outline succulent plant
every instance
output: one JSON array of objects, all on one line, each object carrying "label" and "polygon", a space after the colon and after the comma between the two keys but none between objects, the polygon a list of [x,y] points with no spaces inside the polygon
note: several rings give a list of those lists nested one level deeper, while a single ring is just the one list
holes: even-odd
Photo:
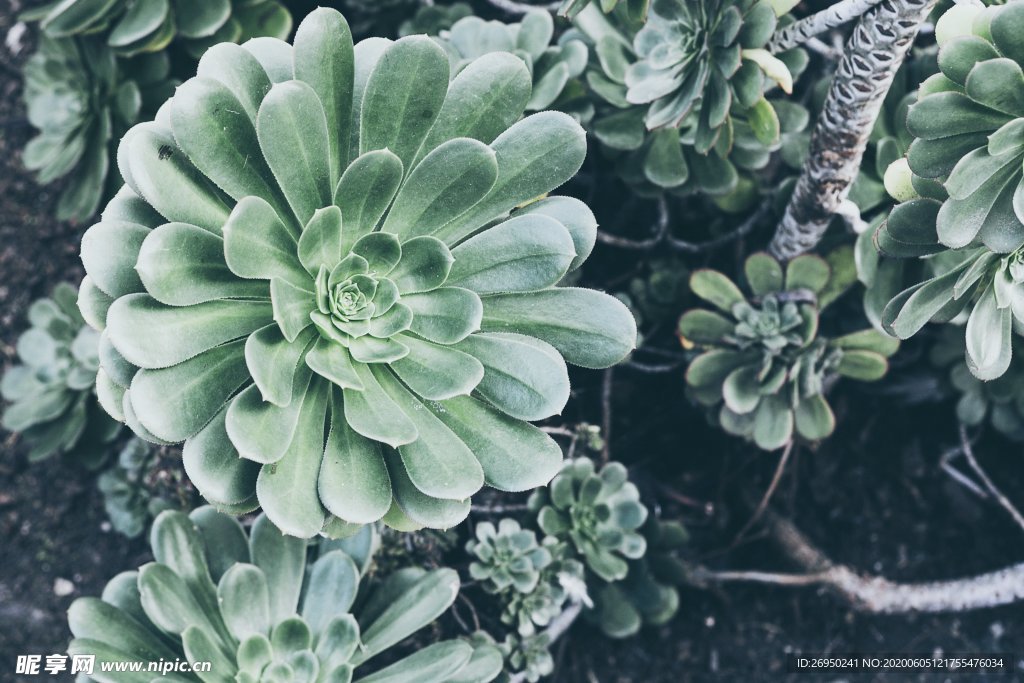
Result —
[{"label": "succulent plant", "polygon": [[71,284],[61,283],[55,287],[50,298],[39,299],[30,306],[28,313],[30,328],[20,335],[16,347],[20,363],[9,368],[0,381],[0,396],[12,403],[4,410],[0,425],[7,430],[20,433],[29,447],[28,458],[33,462],[59,454],[66,454],[92,470],[98,467],[105,461],[121,426],[108,417],[97,403],[94,390],[99,359],[99,335],[85,323],[76,305],[77,292]]},{"label": "succulent plant", "polygon": [[470,496],[486,484],[516,492],[545,484],[560,468],[561,450],[548,435],[527,423],[559,413],[569,396],[566,362],[592,368],[612,366],[634,347],[635,323],[623,304],[602,292],[553,286],[587,257],[596,239],[596,222],[584,203],[565,197],[538,198],[572,177],[587,151],[584,132],[569,116],[552,111],[519,119],[530,96],[530,76],[521,60],[505,52],[483,56],[450,82],[446,53],[428,37],[365,40],[353,49],[344,18],[332,9],[311,12],[298,29],[294,47],[273,39],[210,48],[197,76],[182,84],[154,121],[137,125],[124,136],[117,156],[127,185],[83,238],[82,255],[87,273],[79,306],[111,344],[97,380],[102,405],[147,441],[184,443],[184,465],[191,480],[209,502],[238,511],[260,506],[285,533],[309,537],[328,527],[385,520],[398,528],[451,527],[467,516]]},{"label": "succulent plant", "polygon": [[417,9],[414,15],[402,23],[399,28],[399,36],[405,36],[419,34],[434,36],[438,35],[443,31],[449,30],[456,22],[473,14],[472,6],[464,2],[456,2],[449,5],[435,4],[423,5]]},{"label": "succulent plant", "polygon": [[97,486],[103,497],[104,507],[112,528],[119,533],[129,538],[136,538],[144,532],[149,521],[171,506],[167,500],[154,493],[146,480],[159,460],[156,449],[139,438],[131,438],[120,451],[115,462],[97,477]]},{"label": "succulent plant", "polygon": [[101,672],[102,663],[139,660],[211,662],[210,674],[223,681],[338,681],[435,683],[492,680],[502,668],[498,648],[452,640],[430,644],[366,676],[364,665],[431,623],[451,606],[459,591],[458,575],[450,569],[405,568],[373,584],[363,580],[355,559],[339,548],[318,553],[307,566],[307,542],[284,535],[263,515],[256,519],[249,536],[234,519],[205,506],[189,514],[166,510],[154,522],[150,540],[156,561],[115,577],[105,588],[102,598],[82,597],[72,604],[67,615],[73,636],[68,653],[96,655],[93,679],[102,683],[126,680],[123,674]]},{"label": "succulent plant", "polygon": [[889,185],[907,200],[895,207],[873,238],[882,253],[898,257],[917,257],[955,252],[956,266],[920,281],[894,296],[883,312],[882,324],[898,338],[909,338],[930,321],[946,321],[969,309],[966,331],[966,359],[971,372],[982,381],[997,378],[1008,369],[1012,353],[1011,330],[1024,322],[1024,268],[1021,263],[1024,240],[1024,216],[1014,198],[1024,190],[1024,149],[1019,140],[1024,107],[1014,98],[1024,80],[1017,37],[1024,28],[1024,6],[1015,3],[999,7],[954,7],[956,22],[944,22],[939,36],[938,73],[921,84],[918,101],[908,111],[907,128],[916,137],[910,145],[905,165],[893,169]]},{"label": "succulent plant", "polygon": [[[737,72],[718,96],[726,100],[726,118],[711,117],[713,107],[704,107],[705,98],[697,94],[680,119],[664,122],[651,116],[659,105],[639,104],[642,81],[652,77],[645,54],[683,54],[669,44],[681,39],[658,27],[664,24],[675,27],[677,23],[652,20],[632,38],[630,30],[614,24],[591,7],[578,14],[574,24],[591,42],[594,55],[586,80],[599,107],[591,130],[607,154],[615,159],[618,173],[641,195],[655,195],[668,190],[681,195],[697,191],[718,197],[738,191],[742,171],[762,170],[784,142],[807,127],[809,117],[806,109],[798,103],[764,97],[769,87],[759,63],[739,56],[743,49],[735,45]],[[769,53],[759,48],[747,53],[774,69],[783,65],[790,77],[782,80],[786,86],[806,67],[807,54],[799,49],[785,51],[767,61],[762,58]],[[667,12],[723,12],[730,17],[743,17],[735,3],[685,3],[672,0]],[[757,16],[770,14],[772,27],[775,23],[775,12],[763,1],[751,10],[750,27],[759,20]],[[732,81],[743,82],[742,95],[734,98]],[[698,69],[700,82],[712,83],[706,69]],[[650,52],[658,41],[665,41],[658,53]],[[674,102],[670,92],[664,102]],[[750,99],[751,107],[740,105]]]},{"label": "succulent plant", "polygon": [[420,0],[341,0],[339,5],[351,22],[351,27],[354,35],[358,37],[379,36],[393,36],[396,28],[402,21],[423,4]]},{"label": "succulent plant", "polygon": [[792,260],[784,268],[767,253],[754,254],[745,261],[744,273],[753,296],[747,298],[733,281],[715,270],[697,270],[691,278],[691,291],[719,310],[693,309],[679,319],[680,336],[705,350],[689,364],[685,379],[695,399],[704,406],[719,406],[718,422],[727,433],[751,438],[761,449],[772,450],[791,442],[794,430],[808,440],[820,440],[832,434],[836,420],[823,392],[825,380],[834,374],[867,381],[880,379],[888,369],[887,359],[898,347],[897,341],[875,330],[863,330],[832,339],[818,335],[819,314],[852,283],[853,274],[848,252],[835,253],[831,263],[815,255],[803,255]]},{"label": "succulent plant", "polygon": [[56,39],[42,35],[38,49],[25,66],[25,98],[28,120],[40,133],[27,144],[22,158],[27,168],[35,172],[40,183],[46,184],[67,176],[67,183],[58,202],[56,212],[59,219],[84,220],[94,215],[101,201],[112,194],[119,182],[116,172],[111,173],[112,143],[139,119],[140,113],[155,111],[154,103],[170,94],[174,84],[169,78],[170,65],[166,54],[148,55],[130,60],[119,60],[99,41],[93,37]]},{"label": "succulent plant", "polygon": [[959,395],[956,405],[956,416],[960,422],[969,426],[978,426],[988,421],[998,432],[1015,441],[1024,441],[1024,373],[1020,353],[1021,341],[1016,337],[1014,344],[1018,353],[1005,373],[997,379],[985,382],[974,377],[962,361],[964,352],[964,334],[957,326],[947,325],[942,328],[936,341],[930,350],[929,357],[933,365],[948,371],[950,384]]},{"label": "succulent plant", "polygon": [[596,471],[592,460],[584,457],[566,462],[561,472],[553,479],[548,487],[536,490],[527,503],[537,517],[538,526],[546,534],[574,548],[590,571],[605,581],[617,581],[625,577],[629,567],[628,560],[642,557],[646,548],[645,539],[637,531],[647,518],[647,508],[640,502],[637,487],[629,481],[626,468],[621,463],[611,462]]},{"label": "succulent plant", "polygon": [[514,627],[519,635],[524,637],[534,635],[538,628],[547,627],[554,618],[561,614],[567,604],[581,602],[588,606],[592,606],[587,587],[584,564],[571,557],[565,545],[555,542],[549,537],[544,545],[549,546],[556,559],[541,572],[538,584],[531,592],[523,593],[510,591],[505,594],[505,604],[500,618],[503,622]]},{"label": "succulent plant", "polygon": [[553,561],[550,551],[537,542],[536,534],[531,530],[522,528],[516,520],[504,517],[496,527],[491,522],[481,522],[475,528],[475,539],[467,542],[465,551],[477,559],[470,564],[469,572],[472,578],[483,583],[486,590],[496,593],[510,589],[522,593],[530,593],[537,588],[541,571]]},{"label": "succulent plant", "polygon": [[667,623],[677,612],[679,607],[679,593],[675,586],[681,583],[683,575],[682,566],[675,553],[686,543],[688,537],[683,525],[673,522],[663,522],[650,516],[641,531],[647,543],[647,551],[643,558],[630,561],[629,571],[624,579],[599,586],[594,592],[593,619],[609,638],[623,638],[635,635],[643,624],[656,625]]},{"label": "succulent plant", "polygon": [[554,23],[550,14],[542,10],[532,10],[525,15],[521,22],[508,24],[497,21],[487,21],[471,15],[458,21],[446,33],[442,33],[441,43],[449,54],[454,76],[479,57],[496,52],[511,52],[523,59],[530,71],[533,83],[532,93],[525,111],[537,111],[553,108],[575,114],[578,120],[589,120],[589,114],[582,110],[576,110],[577,98],[583,88],[577,79],[584,73],[588,60],[588,47],[573,33],[564,34],[555,45],[551,44],[554,33]]},{"label": "succulent plant", "polygon": [[256,37],[286,38],[291,33],[292,19],[287,9],[275,0],[59,0],[27,13],[24,18],[41,21],[41,28],[51,37],[60,38],[90,34],[101,34],[106,44],[119,54],[128,56],[163,51],[173,40],[181,43],[188,52],[197,58],[211,45],[222,42],[241,42]]}]

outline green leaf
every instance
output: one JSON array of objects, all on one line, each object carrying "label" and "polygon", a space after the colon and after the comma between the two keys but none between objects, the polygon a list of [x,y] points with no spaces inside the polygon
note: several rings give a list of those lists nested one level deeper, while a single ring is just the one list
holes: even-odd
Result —
[{"label": "green leaf", "polygon": [[240,301],[214,301],[186,307],[168,307],[144,294],[132,294],[118,299],[110,308],[107,318],[110,339],[119,353],[128,361],[139,367],[154,369],[176,365],[216,346],[245,336],[265,325],[271,316],[271,308],[266,302]]},{"label": "green leaf", "polygon": [[553,286],[565,275],[576,254],[572,237],[561,223],[552,218],[539,214],[518,216],[475,235],[452,250],[455,260],[448,284],[464,287],[483,295],[499,293],[537,291]]},{"label": "green leaf", "polygon": [[427,496],[448,500],[465,500],[482,488],[484,480],[482,470],[472,451],[448,428],[436,417],[386,369],[378,369],[373,373],[384,390],[414,424],[419,435],[416,441],[398,447],[406,472],[417,489]]},{"label": "green leaf", "polygon": [[307,349],[313,340],[315,333],[309,328],[292,343],[285,339],[276,324],[271,324],[253,333],[247,338],[245,346],[245,359],[252,377],[264,400],[282,407],[289,405],[293,395],[293,379]]},{"label": "green leaf", "polygon": [[209,571],[212,580],[219,581],[230,567],[237,563],[247,563],[250,559],[246,532],[235,518],[218,512],[211,506],[202,506],[189,513],[189,519],[195,526],[203,539]]},{"label": "green leaf", "polygon": [[143,286],[135,267],[142,244],[151,231],[147,228],[139,224],[117,221],[105,221],[97,224],[88,229],[82,238],[81,251],[81,259],[93,284],[109,297],[116,298],[129,294],[143,291]]},{"label": "green leaf", "polygon": [[444,102],[448,87],[450,69],[447,57],[439,45],[425,36],[411,36],[399,40],[388,46],[367,80],[361,104],[360,129],[360,153],[383,149],[392,150],[408,169],[438,115]]},{"label": "green leaf", "polygon": [[359,571],[351,558],[339,549],[324,554],[313,564],[306,587],[303,603],[302,617],[316,635],[324,633],[333,618],[350,610],[356,595],[359,582]]},{"label": "green leaf", "polygon": [[476,391],[500,410],[513,417],[531,421],[541,420],[561,413],[569,398],[569,379],[565,362],[553,346],[525,335],[504,333],[482,333],[470,335],[456,347],[482,362],[485,373]]},{"label": "green leaf", "polygon": [[391,203],[402,181],[404,170],[401,160],[390,151],[386,149],[368,152],[356,158],[346,170],[338,184],[334,197],[334,204],[342,208],[344,227],[342,235],[342,254],[348,253],[358,239],[374,230]]},{"label": "green leaf", "polygon": [[783,274],[782,269],[778,261],[764,251],[750,255],[745,261],[744,270],[747,281],[753,293],[758,296],[781,291],[783,290]]},{"label": "green leaf", "polygon": [[488,144],[521,118],[530,97],[532,85],[529,71],[521,59],[507,52],[492,52],[474,60],[458,73],[449,86],[448,93],[440,112],[419,154],[421,158],[444,142],[456,138],[472,138]]},{"label": "green leaf", "polygon": [[311,374],[304,366],[295,369],[295,377],[291,382],[290,402],[285,406],[279,406],[262,399],[258,386],[251,385],[236,396],[229,405],[225,427],[232,443],[242,458],[265,464],[277,462],[283,457],[294,436],[302,403],[311,379]]},{"label": "green leaf", "polygon": [[231,0],[175,0],[177,28],[179,35],[191,39],[207,37],[214,33],[227,21],[231,14]]},{"label": "green leaf", "polygon": [[226,625],[234,638],[239,641],[243,641],[252,635],[268,636],[271,630],[269,594],[266,578],[262,571],[251,564],[239,563],[232,566],[225,572],[217,587],[218,602]]},{"label": "green leaf", "polygon": [[272,85],[266,71],[250,51],[232,43],[219,43],[207,49],[198,63],[197,72],[198,76],[215,80],[227,87],[234,95],[250,120],[255,125],[259,105],[270,89]]},{"label": "green leaf", "polygon": [[230,397],[249,377],[243,350],[244,341],[238,340],[212,349],[172,367],[153,370],[141,370],[134,378],[131,389],[132,405],[139,420],[145,428],[161,439],[170,442],[180,442],[198,433],[217,413]]},{"label": "green leaf", "polygon": [[551,191],[573,177],[582,165],[586,152],[586,134],[577,122],[565,114],[549,111],[529,116],[510,127],[490,144],[496,155],[498,166],[498,177],[489,193],[470,210],[446,226],[444,230],[434,235],[453,246],[489,222],[507,213],[517,206]]},{"label": "green leaf", "polygon": [[454,344],[480,328],[483,307],[480,298],[472,291],[456,287],[442,287],[429,292],[409,295],[402,298],[402,302],[412,310],[414,315],[411,331],[430,341],[442,344]]},{"label": "green leaf", "polygon": [[413,237],[402,244],[402,256],[395,268],[388,273],[388,277],[397,287],[399,292],[404,295],[434,290],[446,282],[454,260],[450,251],[440,240],[429,236]]},{"label": "green leaf", "polygon": [[145,290],[159,302],[173,306],[188,306],[218,299],[239,298],[268,298],[270,288],[264,283],[241,279],[229,269],[225,260],[223,239],[203,229],[183,223],[168,223],[150,232],[138,253],[138,261],[135,269],[145,286]]},{"label": "green leaf", "polygon": [[[365,259],[369,272],[376,273],[382,275],[389,273],[401,259],[403,250],[398,239],[392,234],[381,232],[374,232],[363,236],[354,244],[351,251]],[[344,278],[332,272],[329,283],[332,287]]]},{"label": "green leaf", "polygon": [[178,87],[170,103],[170,118],[175,140],[194,165],[227,194],[237,201],[249,196],[257,196],[269,203],[277,213],[291,219],[287,204],[261,151],[254,123],[230,87],[210,78],[198,77],[190,79]]},{"label": "green leaf", "polygon": [[391,483],[379,443],[362,437],[350,428],[346,420],[341,394],[335,390],[332,404],[331,431],[328,437],[319,477],[318,490],[321,501],[328,511],[340,518],[352,523],[367,524],[377,521],[387,512],[392,500]]},{"label": "green leaf", "polygon": [[755,413],[754,430],[753,434],[755,443],[764,450],[773,450],[783,447],[791,440],[794,423],[794,415],[785,398],[777,395],[765,396]]},{"label": "green leaf", "polygon": [[795,426],[799,434],[805,438],[814,441],[823,439],[831,435],[835,427],[835,417],[829,405],[823,396],[815,395],[799,401],[795,410]]},{"label": "green leaf", "polygon": [[708,269],[701,269],[693,272],[690,279],[690,287],[694,294],[723,311],[731,314],[733,306],[738,303],[742,303],[746,300],[739,288],[726,276],[716,271]]},{"label": "green leaf", "polygon": [[408,355],[389,365],[399,377],[413,392],[427,400],[436,401],[469,394],[480,382],[484,375],[484,368],[478,360],[471,355],[451,347],[436,344],[406,335],[400,335],[395,338],[409,349]]},{"label": "green leaf", "polygon": [[302,539],[284,535],[265,514],[261,514],[255,521],[250,532],[250,553],[253,563],[263,571],[267,579],[271,611],[271,623],[277,624],[290,617],[296,615],[306,564],[307,542]]},{"label": "green leaf", "polygon": [[392,363],[405,357],[409,351],[405,345],[393,339],[385,338],[376,338],[369,335],[352,339],[350,343],[349,350],[354,360],[360,363]]},{"label": "green leaf", "polygon": [[725,378],[722,388],[723,399],[731,411],[741,415],[750,413],[757,408],[762,399],[759,375],[760,367],[756,365],[740,366],[734,370]]},{"label": "green leaf", "polygon": [[404,241],[412,237],[442,233],[445,226],[476,205],[492,188],[498,176],[498,165],[495,152],[485,144],[469,138],[458,138],[441,144],[415,166],[399,192],[381,230],[395,233]]},{"label": "green leaf", "polygon": [[298,253],[300,261],[308,273],[315,277],[322,266],[331,269],[342,259],[343,222],[341,210],[336,205],[317,210],[303,231],[298,242]]},{"label": "green leaf", "polygon": [[86,0],[70,1],[65,0],[53,6],[48,6],[49,11],[42,23],[42,27],[49,37],[62,37],[76,34],[102,20],[115,4],[117,0]]},{"label": "green leaf", "polygon": [[597,233],[597,221],[589,207],[577,198],[555,196],[545,198],[530,204],[514,213],[514,217],[539,214],[553,218],[569,231],[576,254],[569,266],[569,272],[576,270],[590,255],[596,243]]},{"label": "green leaf", "polygon": [[460,396],[438,404],[427,405],[471,449],[483,469],[485,481],[488,485],[503,491],[520,492],[548,484],[562,466],[562,453],[560,447],[543,431],[516,418],[509,417],[483,402],[468,396]]},{"label": "green leaf", "polygon": [[872,351],[852,349],[854,350],[844,351],[836,370],[841,375],[862,381],[876,381],[885,375],[888,369],[888,364],[884,356]]},{"label": "green leaf", "polygon": [[274,85],[263,100],[257,116],[257,133],[263,154],[301,225],[305,225],[317,210],[332,203],[332,180],[330,164],[331,153],[326,116],[321,102],[313,88],[301,81],[287,81]]},{"label": "green leaf", "polygon": [[786,269],[786,290],[792,290],[804,288],[816,294],[822,291],[828,283],[831,273],[831,269],[825,260],[815,255],[805,254],[795,258],[788,263]]},{"label": "green leaf", "polygon": [[[170,130],[155,123],[144,123],[135,126],[125,134],[118,149],[118,165],[126,183],[164,217],[171,221],[189,223],[218,234],[229,213],[229,204],[220,190],[195,167],[177,145]],[[173,186],[174,192],[166,191]]]},{"label": "green leaf", "polygon": [[770,102],[762,96],[747,112],[747,119],[756,138],[763,144],[767,146],[777,144],[780,139],[780,124],[778,116]]},{"label": "green leaf", "polygon": [[295,286],[311,286],[311,279],[298,259],[296,239],[269,204],[257,197],[247,197],[238,202],[223,228],[225,258],[229,267],[238,277],[268,280],[277,276]]},{"label": "green leaf", "polygon": [[1010,307],[1000,308],[995,287],[989,287],[983,293],[971,312],[966,325],[966,355],[968,368],[975,377],[984,381],[992,380],[1003,375],[1009,366],[1012,354],[1011,334],[1013,317]]},{"label": "green leaf", "polygon": [[211,616],[206,613],[184,580],[169,567],[159,563],[150,563],[140,568],[138,581],[142,604],[147,616],[160,629],[179,636],[190,626],[198,626],[205,629],[208,633],[217,633],[216,629],[211,621]]},{"label": "green leaf", "polygon": [[419,683],[445,683],[468,662],[473,652],[472,647],[467,643],[455,640],[450,640],[430,645],[370,675],[360,679],[360,683],[406,683],[412,681]]},{"label": "green leaf", "polygon": [[336,184],[349,159],[349,147],[352,134],[351,130],[354,77],[354,55],[351,31],[344,17],[337,11],[327,8],[317,8],[307,15],[299,25],[294,38],[294,65],[296,78],[309,84],[317,94],[323,106],[327,125],[332,188]]},{"label": "green leaf", "polygon": [[80,285],[77,303],[81,314],[88,325],[94,329],[104,329],[106,324],[107,311],[114,300],[98,288],[91,276],[85,275]]},{"label": "green leaf", "polygon": [[227,434],[225,426],[226,409],[222,409],[199,433],[186,441],[182,454],[185,473],[204,498],[218,504],[233,505],[241,503],[253,496],[259,467],[256,463],[240,458]]},{"label": "green leaf", "polygon": [[388,601],[386,608],[369,623],[364,625],[362,636],[363,647],[354,654],[352,662],[357,667],[431,623],[452,605],[457,596],[459,588],[459,578],[454,570],[444,568],[429,571]]},{"label": "green leaf", "polygon": [[680,319],[678,325],[679,334],[688,341],[698,344],[716,344],[721,342],[724,337],[733,333],[735,329],[734,322],[715,312],[703,309],[695,309],[686,311]]},{"label": "green leaf", "polygon": [[549,343],[570,363],[587,368],[602,368],[611,366],[623,359],[636,346],[636,324],[631,312],[617,299],[597,291],[575,288],[557,288],[533,293],[489,296],[484,301],[484,313],[481,330],[487,332],[513,332],[535,337]]},{"label": "green leaf", "polygon": [[268,518],[285,533],[303,538],[310,538],[319,533],[325,522],[325,513],[317,492],[317,482],[324,451],[324,432],[330,384],[315,381],[308,389],[303,401],[293,439],[283,457],[273,465],[262,467],[257,482],[257,493],[261,505]]},{"label": "green leaf", "polygon": [[161,658],[174,657],[173,651],[140,622],[128,613],[105,601],[92,597],[83,597],[75,600],[68,610],[68,624],[75,637],[81,639],[94,639],[114,645],[126,652],[142,656],[150,657],[155,661]]},{"label": "green leaf", "polygon": [[305,356],[305,363],[316,373],[332,382],[341,388],[353,389],[358,391],[364,388],[355,370],[351,355],[345,347],[321,338],[316,343]]},{"label": "green leaf", "polygon": [[273,319],[278,325],[287,340],[295,341],[302,330],[312,324],[310,315],[316,308],[315,296],[314,292],[295,286],[280,278],[274,277],[271,281],[270,286],[272,303]]},{"label": "green leaf", "polygon": [[394,448],[418,439],[418,433],[415,425],[396,403],[388,396],[369,368],[362,364],[354,364],[355,371],[364,388],[361,392],[350,389],[343,389],[345,417],[348,423],[355,431],[366,438],[385,443]]},{"label": "green leaf", "polygon": [[294,79],[294,51],[292,46],[283,40],[269,37],[258,37],[246,41],[243,48],[250,52],[260,63],[270,79],[275,84]]}]

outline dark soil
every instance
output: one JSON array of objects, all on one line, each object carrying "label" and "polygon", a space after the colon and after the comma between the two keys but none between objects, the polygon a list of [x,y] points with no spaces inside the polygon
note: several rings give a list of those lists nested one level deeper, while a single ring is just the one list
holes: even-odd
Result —
[{"label": "dark soil", "polygon": [[[1022,533],[992,500],[981,500],[938,467],[941,454],[958,441],[953,408],[948,398],[908,406],[907,394],[840,384],[832,394],[841,429],[817,451],[798,449],[774,498],[773,509],[788,517],[837,563],[904,582],[967,576],[1024,561]],[[585,624],[578,625],[556,645],[556,682],[600,683],[706,681],[1011,681],[1017,676],[899,676],[786,674],[788,653],[1003,653],[1024,660],[1024,610],[1018,606],[957,615],[875,616],[861,614],[823,590],[732,584],[705,590],[683,589],[680,613],[668,626],[643,631],[638,638],[613,643]],[[91,475],[57,459],[29,465],[14,436],[3,435],[0,444],[0,681],[13,681],[15,655],[60,653],[69,639],[64,612],[75,596],[98,595],[108,578],[147,559],[144,540],[128,541],[105,528],[105,515]],[[716,568],[795,571],[757,527],[747,540],[730,547],[770,480],[779,458],[719,435],[684,399],[681,371],[649,376],[623,367],[614,373],[611,456],[630,463],[648,501],[657,504],[664,517],[684,520],[693,537],[686,558]],[[31,135],[20,100],[19,68],[31,47],[30,35],[18,55],[0,47],[0,349],[4,367],[11,363],[28,304],[62,280],[77,282],[82,273],[76,254],[83,226],[60,224],[52,216],[56,188],[40,188],[20,165],[20,151]],[[1020,446],[986,434],[975,448],[980,461],[1011,499],[1024,503]],[[566,419],[601,424],[601,373],[580,372]],[[618,272],[634,254],[599,248],[588,274],[594,284],[612,288],[593,273]],[[897,367],[882,388],[913,385],[942,399],[937,382]],[[8,35],[17,1],[0,6],[0,36]],[[755,234],[744,247],[762,247],[767,235]],[[663,330],[654,340],[669,349],[672,338]],[[911,344],[900,355],[914,359],[922,347]],[[615,210],[598,208],[602,223],[611,222]]]}]

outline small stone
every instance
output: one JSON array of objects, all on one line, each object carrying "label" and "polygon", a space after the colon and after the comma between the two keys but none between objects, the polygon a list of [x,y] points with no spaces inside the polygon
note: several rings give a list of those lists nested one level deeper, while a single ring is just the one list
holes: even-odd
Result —
[{"label": "small stone", "polygon": [[59,577],[54,580],[53,590],[54,594],[59,597],[65,597],[75,592],[75,585],[72,581]]}]

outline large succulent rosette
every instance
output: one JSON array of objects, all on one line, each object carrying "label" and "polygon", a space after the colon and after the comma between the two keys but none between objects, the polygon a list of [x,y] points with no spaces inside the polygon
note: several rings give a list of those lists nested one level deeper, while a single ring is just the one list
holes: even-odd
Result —
[{"label": "large succulent rosette", "polygon": [[319,9],[300,25],[293,45],[269,38],[213,47],[155,118],[128,131],[117,157],[127,185],[83,238],[82,256],[88,273],[79,302],[87,321],[104,331],[97,391],[105,408],[151,442],[184,442],[184,469],[205,497],[222,508],[241,512],[260,505],[279,528],[296,536],[338,532],[383,518],[398,528],[449,527],[467,516],[470,496],[484,485],[519,492],[548,482],[560,468],[561,450],[545,433],[526,423],[559,413],[570,393],[565,361],[592,369],[612,365],[633,349],[636,325],[625,307],[604,293],[555,285],[586,258],[596,237],[595,219],[583,203],[563,196],[534,201],[573,176],[586,154],[584,131],[564,113],[544,112],[520,119],[532,90],[524,62],[509,53],[487,54],[450,81],[446,53],[429,38],[369,39],[353,47],[346,20],[334,10]]}]

